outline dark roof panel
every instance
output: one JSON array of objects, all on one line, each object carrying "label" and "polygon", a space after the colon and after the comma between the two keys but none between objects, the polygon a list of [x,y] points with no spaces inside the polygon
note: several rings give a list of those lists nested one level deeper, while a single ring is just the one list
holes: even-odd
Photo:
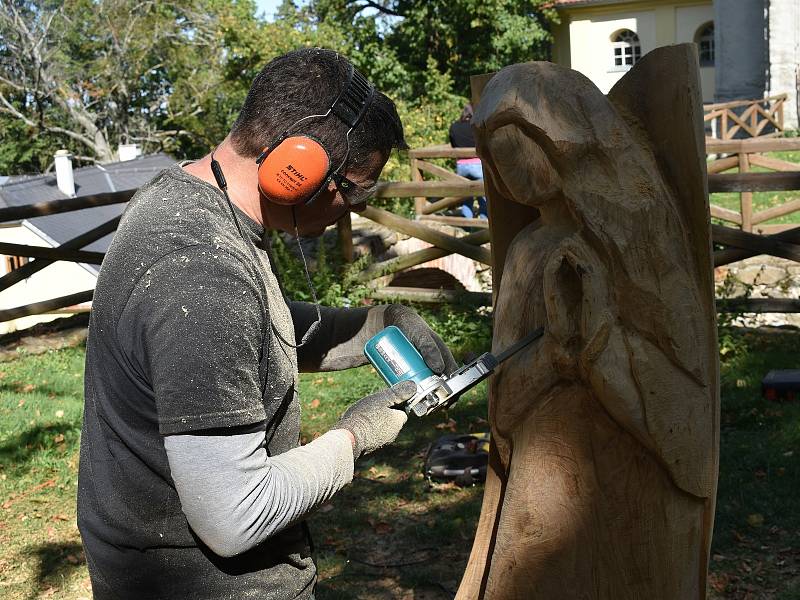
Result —
[{"label": "dark roof panel", "polygon": [[[137,189],[161,172],[175,163],[174,159],[165,154],[160,153],[141,157],[128,161],[80,168],[73,171],[77,196]],[[122,214],[128,203],[88,208],[75,211],[26,219],[26,223],[39,232],[51,243],[58,245],[78,236]],[[0,186],[0,203],[9,206],[22,206],[38,202],[67,198],[57,187],[56,176],[52,175],[11,177],[5,185]],[[106,252],[114,235],[110,234],[82,249],[90,251]],[[93,271],[99,272],[99,265],[88,265]]]}]

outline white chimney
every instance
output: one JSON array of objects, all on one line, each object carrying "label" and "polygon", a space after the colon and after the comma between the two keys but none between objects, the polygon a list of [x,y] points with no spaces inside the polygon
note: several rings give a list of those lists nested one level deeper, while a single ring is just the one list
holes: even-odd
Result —
[{"label": "white chimney", "polygon": [[141,154],[136,144],[119,144],[118,149],[118,154],[120,162],[126,161],[134,159]]},{"label": "white chimney", "polygon": [[55,167],[58,187],[61,192],[70,197],[75,197],[75,190],[73,170],[71,160],[72,156],[69,151],[65,149],[61,149],[56,152],[54,156],[55,160]]}]

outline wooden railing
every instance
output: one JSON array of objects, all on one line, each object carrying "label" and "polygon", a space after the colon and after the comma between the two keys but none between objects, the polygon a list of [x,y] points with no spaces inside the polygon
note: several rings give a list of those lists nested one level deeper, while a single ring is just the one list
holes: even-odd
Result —
[{"label": "wooden railing", "polygon": [[[713,155],[726,155],[708,163],[708,174],[709,192],[738,192],[740,196],[739,212],[711,203],[711,216],[740,226],[743,231],[752,232],[754,228],[763,233],[773,233],[789,228],[794,225],[766,225],[766,221],[800,211],[800,197],[755,213],[753,207],[753,192],[800,190],[800,164],[766,156],[766,152],[800,150],[800,138],[726,140],[707,140],[707,153]],[[772,170],[772,172],[751,172],[752,165]],[[738,168],[738,173],[721,173],[734,168]]]},{"label": "wooden railing", "polygon": [[[474,182],[430,161],[429,159],[449,159],[472,158],[477,156],[475,148],[454,148],[448,144],[444,144],[409,150],[411,173],[412,182],[426,182],[425,176],[432,176],[441,180],[465,184],[464,188],[458,188],[452,193],[441,196],[415,196],[415,211],[418,220],[438,222],[456,226],[477,227],[488,227],[488,222],[484,219],[475,219],[435,214],[462,203],[467,197],[483,195],[482,184],[476,192],[466,184]],[[437,198],[432,202],[427,201],[429,197]]]},{"label": "wooden railing", "polygon": [[[782,150],[800,150],[800,139],[752,139],[708,142],[708,153],[729,155],[709,163],[709,192],[737,192],[741,194],[740,212],[711,205],[711,216],[739,225],[742,229],[714,225],[711,230],[714,242],[726,247],[715,252],[714,265],[721,265],[759,254],[769,254],[800,261],[800,228],[795,225],[781,226],[780,229],[792,228],[767,236],[752,233],[753,226],[800,209],[800,198],[753,214],[752,193],[758,191],[800,190],[800,170],[796,164],[765,156],[761,153]],[[484,195],[483,182],[466,180],[425,159],[429,158],[474,156],[474,149],[465,148],[455,149],[438,146],[414,150],[412,157],[415,161],[415,182],[380,182],[376,195],[380,198],[414,198],[418,218],[409,219],[370,205],[361,215],[393,230],[430,243],[432,247],[374,264],[361,273],[360,280],[367,282],[452,254],[458,254],[490,266],[492,262],[491,250],[484,247],[491,240],[483,220],[463,219],[469,227],[483,227],[463,236],[451,235],[424,224],[446,201],[454,204],[466,197]],[[3,244],[0,249],[3,253],[37,258],[0,278],[0,292],[29,277],[55,261],[64,261],[101,263],[103,255],[81,249],[115,231],[121,218],[117,217],[54,248],[48,249],[17,244]],[[128,201],[135,190],[46,202],[25,206],[0,209],[0,223]],[[92,299],[93,290],[0,311],[0,322],[55,310]],[[342,239],[347,241],[352,253],[352,236],[349,215],[339,223]],[[749,171],[751,165],[772,169],[774,172],[756,173]],[[422,172],[437,176],[439,180],[422,180]],[[453,293],[437,294],[439,299],[451,299]],[[763,225],[760,229],[770,233],[779,229]],[[735,167],[739,167],[739,173],[720,173]],[[476,299],[485,298],[480,294],[472,294]],[[770,303],[769,310],[774,311],[776,306]]]},{"label": "wooden railing", "polygon": [[787,94],[780,94],[767,97],[763,99],[743,100],[704,105],[704,121],[709,124],[712,131],[711,138],[725,140],[747,137],[778,136],[784,131],[784,105],[787,100]]}]

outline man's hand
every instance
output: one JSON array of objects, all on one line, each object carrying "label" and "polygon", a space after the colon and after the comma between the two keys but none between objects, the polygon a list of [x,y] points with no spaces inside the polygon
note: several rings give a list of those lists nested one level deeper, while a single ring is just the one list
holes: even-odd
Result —
[{"label": "man's hand", "polygon": [[354,460],[394,441],[407,420],[406,412],[398,406],[413,397],[417,389],[416,384],[412,381],[403,381],[394,386],[361,399],[349,407],[341,417],[333,429],[343,429],[351,433],[355,441],[353,448]]},{"label": "man's hand", "polygon": [[441,339],[413,309],[402,305],[391,305],[386,308],[383,317],[385,327],[392,325],[398,327],[418,350],[430,369],[439,375],[449,375],[456,370],[458,366],[452,354],[447,346]]}]

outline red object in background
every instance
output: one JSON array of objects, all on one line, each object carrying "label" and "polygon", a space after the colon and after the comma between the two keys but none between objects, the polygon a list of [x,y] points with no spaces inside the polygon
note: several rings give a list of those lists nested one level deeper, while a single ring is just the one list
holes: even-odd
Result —
[{"label": "red object in background", "polygon": [[775,401],[781,400],[788,401],[795,401],[800,393],[800,369],[792,370],[771,370],[762,380],[762,395],[766,400]]}]

